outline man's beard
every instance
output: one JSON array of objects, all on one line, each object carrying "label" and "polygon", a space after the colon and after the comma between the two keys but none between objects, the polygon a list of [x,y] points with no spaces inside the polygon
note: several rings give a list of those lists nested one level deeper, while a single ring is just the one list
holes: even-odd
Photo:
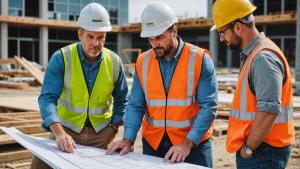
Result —
[{"label": "man's beard", "polygon": [[[163,58],[169,54],[172,50],[174,46],[174,44],[172,40],[172,38],[170,42],[167,46],[166,49],[163,47],[159,47],[153,48],[157,56],[158,56],[162,58]],[[164,51],[162,55],[161,54],[160,56],[156,50],[159,49],[163,49]]]},{"label": "man's beard", "polygon": [[101,51],[99,46],[97,47],[93,47],[93,49],[97,49],[100,51],[97,53],[93,53],[89,50],[88,49],[88,53],[91,57],[95,57],[99,56],[99,55]]},{"label": "man's beard", "polygon": [[240,49],[241,49],[242,44],[242,40],[240,36],[239,38],[238,34],[237,36],[234,31],[232,31],[233,35],[230,40],[231,40],[231,43],[227,42],[229,41],[224,40],[224,43],[229,44],[228,48],[233,51]]}]

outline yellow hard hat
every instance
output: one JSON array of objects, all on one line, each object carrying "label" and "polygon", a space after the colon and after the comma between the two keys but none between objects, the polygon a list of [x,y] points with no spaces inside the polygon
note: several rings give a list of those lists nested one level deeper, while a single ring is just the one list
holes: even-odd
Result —
[{"label": "yellow hard hat", "polygon": [[215,30],[232,22],[238,19],[241,19],[249,15],[254,12],[257,8],[257,7],[251,4],[249,0],[218,0],[214,3],[213,8],[213,17],[215,24],[210,30],[211,31]]}]

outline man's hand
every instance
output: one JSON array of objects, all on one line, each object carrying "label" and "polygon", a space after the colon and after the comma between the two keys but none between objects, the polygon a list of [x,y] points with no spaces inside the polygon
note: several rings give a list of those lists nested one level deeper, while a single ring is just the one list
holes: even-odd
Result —
[{"label": "man's hand", "polygon": [[187,139],[185,139],[182,143],[178,145],[172,146],[165,156],[163,162],[166,162],[173,153],[173,155],[171,159],[170,163],[171,165],[174,161],[178,162],[182,161],[182,163],[189,154],[191,149],[195,144],[191,140]]},{"label": "man's hand", "polygon": [[71,136],[66,133],[62,127],[63,126],[59,123],[54,123],[49,126],[54,135],[55,135],[56,139],[56,143],[58,148],[63,151],[66,152],[74,154],[74,149],[76,149],[75,143]]},{"label": "man's hand", "polygon": [[132,144],[132,141],[128,139],[123,139],[125,140],[109,143],[111,144],[108,144],[106,153],[104,154],[109,155],[110,155],[115,151],[118,149],[122,149],[120,153],[121,157],[122,156],[128,152],[129,152],[130,148]]},{"label": "man's hand", "polygon": [[246,154],[243,148],[241,148],[240,153],[240,155],[244,158],[252,158],[253,155],[250,155]]}]

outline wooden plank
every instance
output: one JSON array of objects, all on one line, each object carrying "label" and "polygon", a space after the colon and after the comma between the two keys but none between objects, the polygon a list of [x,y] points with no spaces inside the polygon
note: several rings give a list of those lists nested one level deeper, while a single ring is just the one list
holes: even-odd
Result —
[{"label": "wooden plank", "polygon": [[7,127],[14,127],[18,126],[31,125],[39,124],[39,125],[44,121],[41,119],[37,119],[37,120],[19,121],[11,122],[13,121],[1,122],[0,121],[0,126]]},{"label": "wooden plank", "polygon": [[17,169],[18,167],[22,167],[31,165],[31,162],[25,162],[27,163],[13,164],[5,164],[5,166],[13,169]]},{"label": "wooden plank", "polygon": [[30,66],[29,66],[25,63],[24,62],[22,59],[16,56],[15,57],[15,58],[20,65],[31,73],[39,83],[40,84],[42,85],[43,81],[40,75],[37,73],[32,69],[31,68]]},{"label": "wooden plank", "polygon": [[35,71],[35,72],[41,76],[42,79],[44,76],[44,72],[43,72],[30,63],[23,57],[21,57],[21,58],[25,64],[26,64],[31,67],[31,69]]},{"label": "wooden plank", "polygon": [[32,120],[37,119],[41,119],[41,115],[39,114],[37,115],[21,115],[17,117],[21,119]]},{"label": "wooden plank", "polygon": [[[45,132],[45,131],[41,126],[40,124],[33,124],[35,125],[31,125],[17,126],[15,127],[16,129],[25,134],[29,134],[40,133]],[[1,130],[0,131],[0,134],[4,134],[6,133]]]},{"label": "wooden plank", "polygon": [[32,111],[33,112],[16,112],[4,113],[0,113],[0,116],[7,116],[11,117],[12,115],[12,117],[22,115],[37,115],[41,113],[37,111],[36,112]]},{"label": "wooden plank", "polygon": [[17,151],[5,153],[1,153],[0,156],[0,163],[11,161],[23,159],[27,158],[31,158],[32,157],[32,153],[28,150],[20,150],[22,151]]},{"label": "wooden plank", "polygon": [[[17,143],[13,138],[6,134],[1,134],[0,137],[0,145],[4,145],[9,144]],[[47,139],[49,138],[49,134],[51,133],[47,132],[44,132],[46,133],[41,133],[29,134],[30,136],[39,137],[45,138]]]},{"label": "wooden plank", "polygon": [[19,110],[26,111],[39,111],[38,98],[37,96],[32,97],[32,96],[30,97],[0,97],[0,107],[6,108]]},{"label": "wooden plank", "polygon": [[220,125],[214,126],[214,130],[218,131],[216,130],[223,130],[221,131],[229,129],[228,128],[228,124],[222,124],[224,125]]},{"label": "wooden plank", "polygon": [[11,164],[5,164],[5,169],[7,167],[13,169],[18,169],[15,167]]},{"label": "wooden plank", "polygon": [[217,111],[217,116],[224,116],[228,117],[230,113],[229,111]]},{"label": "wooden plank", "polygon": [[12,88],[17,89],[29,89],[29,83],[23,82],[19,83],[13,82],[0,82],[0,87]]},{"label": "wooden plank", "polygon": [[9,58],[7,59],[0,59],[0,65],[7,64],[17,64],[17,62],[15,58]]},{"label": "wooden plank", "polygon": [[15,121],[26,121],[26,119],[22,119],[11,117],[6,117],[0,116],[0,122],[5,122],[10,121],[8,122]]},{"label": "wooden plank", "polygon": [[[73,21],[66,21],[50,19],[31,18],[29,17],[22,17],[8,16],[0,15],[0,22],[6,22],[12,24],[22,25],[31,26],[47,26],[53,28],[59,28],[68,30],[72,29],[75,30],[81,28]],[[120,26],[112,26],[112,28],[111,32],[119,32],[120,28]]]}]

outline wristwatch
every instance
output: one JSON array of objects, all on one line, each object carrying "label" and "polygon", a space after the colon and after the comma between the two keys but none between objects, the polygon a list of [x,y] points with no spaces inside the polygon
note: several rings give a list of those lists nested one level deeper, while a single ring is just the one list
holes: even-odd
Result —
[{"label": "wristwatch", "polygon": [[253,150],[247,147],[245,143],[247,142],[244,142],[243,147],[242,145],[243,149],[247,155],[251,155],[254,154],[255,150]]},{"label": "wristwatch", "polygon": [[109,126],[111,127],[115,130],[115,134],[119,133],[118,132],[118,130],[115,126],[111,125]]}]

